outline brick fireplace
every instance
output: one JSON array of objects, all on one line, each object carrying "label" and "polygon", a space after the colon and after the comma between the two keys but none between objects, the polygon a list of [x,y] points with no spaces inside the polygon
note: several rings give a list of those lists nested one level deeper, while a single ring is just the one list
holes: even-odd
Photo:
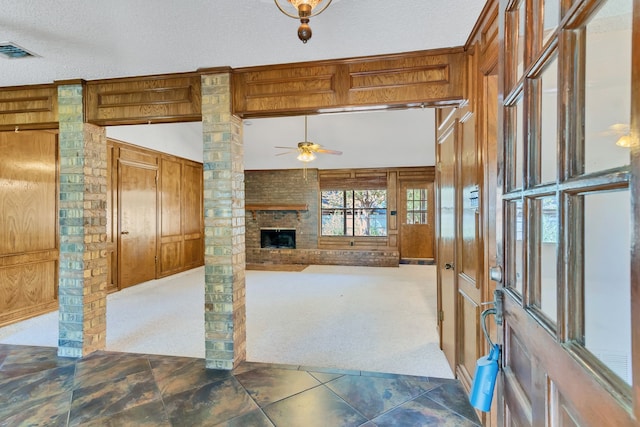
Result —
[{"label": "brick fireplace", "polygon": [[[245,242],[247,263],[357,265],[374,266],[399,266],[399,252],[393,248],[389,250],[367,250],[351,248],[319,248],[318,242],[319,218],[319,188],[318,171],[314,169],[307,169],[305,178],[301,169],[293,170],[267,170],[245,171],[245,189],[246,227]],[[293,230],[295,234],[295,247],[273,247],[278,245],[270,245],[265,248],[263,237],[266,230]]]}]

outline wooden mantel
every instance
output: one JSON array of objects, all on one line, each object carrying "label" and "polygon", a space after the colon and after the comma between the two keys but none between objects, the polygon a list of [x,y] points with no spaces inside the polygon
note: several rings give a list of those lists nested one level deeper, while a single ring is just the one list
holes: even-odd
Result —
[{"label": "wooden mantel", "polygon": [[308,204],[245,204],[245,211],[251,211],[254,221],[256,218],[256,211],[297,211],[298,220],[300,220],[300,212],[308,210]]}]

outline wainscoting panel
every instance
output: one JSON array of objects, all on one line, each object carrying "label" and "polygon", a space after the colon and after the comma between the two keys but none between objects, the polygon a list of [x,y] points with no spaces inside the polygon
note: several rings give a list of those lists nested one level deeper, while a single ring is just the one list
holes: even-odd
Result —
[{"label": "wainscoting panel", "polygon": [[41,131],[0,132],[0,180],[1,184],[0,203],[3,210],[0,216],[0,325],[45,312],[57,306],[57,268],[59,256],[57,234],[58,228],[57,137],[54,133]]}]

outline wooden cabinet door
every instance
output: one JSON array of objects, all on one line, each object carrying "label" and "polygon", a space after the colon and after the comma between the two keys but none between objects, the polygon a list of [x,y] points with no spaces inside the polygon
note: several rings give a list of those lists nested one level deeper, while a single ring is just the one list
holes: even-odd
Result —
[{"label": "wooden cabinet door", "polygon": [[399,217],[400,227],[400,255],[401,259],[422,259],[434,257],[434,226],[433,213],[434,209],[433,196],[433,183],[425,182],[401,182],[401,188]]},{"label": "wooden cabinet door", "polygon": [[119,229],[120,287],[124,288],[156,278],[157,234],[157,166],[131,163],[120,160],[119,167]]}]

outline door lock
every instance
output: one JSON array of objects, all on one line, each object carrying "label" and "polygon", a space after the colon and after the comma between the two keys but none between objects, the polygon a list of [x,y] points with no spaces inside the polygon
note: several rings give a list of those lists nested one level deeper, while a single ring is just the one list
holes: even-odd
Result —
[{"label": "door lock", "polygon": [[122,231],[121,234],[123,235],[127,235],[130,233],[127,231]]},{"label": "door lock", "polygon": [[453,270],[454,268],[454,264],[452,263],[445,263],[444,266],[445,270]]},{"label": "door lock", "polygon": [[502,272],[502,268],[499,266],[494,266],[489,268],[489,276],[491,280],[497,282],[497,283],[501,283],[503,278]]},{"label": "door lock", "polygon": [[[493,305],[494,307],[490,309],[484,310],[482,314],[485,316],[490,314],[495,315],[495,321],[498,326],[502,326],[504,315],[503,311],[504,299],[503,289],[494,289],[494,300],[480,303],[481,306],[489,305]],[[485,314],[483,313],[488,312]]]},{"label": "door lock", "polygon": [[502,289],[494,289],[494,301],[496,313],[495,314],[495,321],[498,326],[502,326],[503,322],[504,314],[504,294]]}]

